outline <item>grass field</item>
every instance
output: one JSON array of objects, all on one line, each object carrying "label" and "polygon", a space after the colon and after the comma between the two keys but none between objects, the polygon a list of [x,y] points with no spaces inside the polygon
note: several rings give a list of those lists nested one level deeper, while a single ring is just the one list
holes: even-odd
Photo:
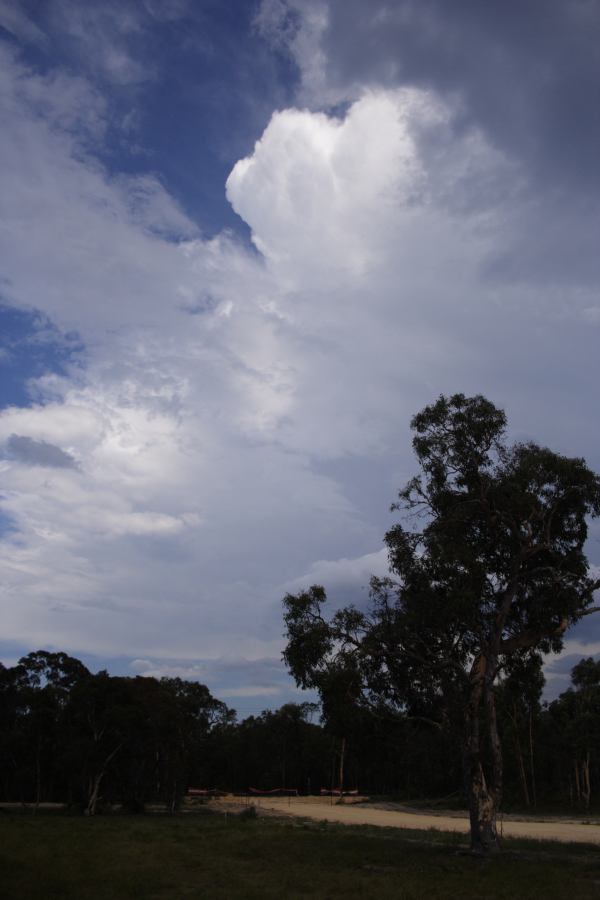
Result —
[{"label": "grass field", "polygon": [[516,842],[508,844],[502,856],[485,862],[459,852],[462,845],[460,836],[386,829],[360,828],[264,819],[245,819],[206,814],[178,816],[100,817],[89,819],[59,815],[4,815],[0,816],[0,897],[4,900],[141,900],[184,900],[188,898],[261,898],[392,898],[402,900],[416,898],[509,898],[598,900],[600,896],[600,852],[594,847]]}]

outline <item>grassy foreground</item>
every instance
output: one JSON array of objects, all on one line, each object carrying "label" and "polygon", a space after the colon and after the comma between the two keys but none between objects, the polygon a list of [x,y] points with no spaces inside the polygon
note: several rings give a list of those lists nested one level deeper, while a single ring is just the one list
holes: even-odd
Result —
[{"label": "grassy foreground", "polygon": [[281,821],[271,819],[245,820],[230,816],[202,815],[79,818],[63,816],[0,815],[0,897],[4,900],[130,900],[184,900],[188,898],[332,898],[389,898],[411,900],[418,898],[514,898],[598,900],[600,896],[600,853],[596,847],[510,842],[501,857],[485,862],[457,852],[461,840],[453,835]]}]

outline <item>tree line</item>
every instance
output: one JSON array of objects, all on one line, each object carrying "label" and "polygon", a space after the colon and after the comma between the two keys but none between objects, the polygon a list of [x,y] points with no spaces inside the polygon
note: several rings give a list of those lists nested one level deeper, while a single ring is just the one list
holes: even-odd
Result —
[{"label": "tree line", "polygon": [[[175,678],[109,676],[104,670],[93,675],[80,661],[64,653],[38,651],[23,657],[15,667],[0,667],[0,800],[31,805],[56,801],[91,815],[118,807],[138,813],[154,802],[174,813],[190,788],[213,788],[244,793],[250,790],[294,789],[303,794],[344,789],[394,797],[408,803],[426,800],[462,806],[460,740],[451,727],[439,727],[439,714],[431,707],[389,718],[357,705],[340,710],[308,703],[291,704],[237,721],[234,711],[213,697],[205,685]],[[567,809],[589,809],[600,785],[600,663],[588,657],[572,669],[572,686],[551,704],[542,704],[543,676],[539,664],[531,671],[501,682],[498,688],[498,711],[505,763],[505,801],[509,806],[533,809],[550,804]]]}]

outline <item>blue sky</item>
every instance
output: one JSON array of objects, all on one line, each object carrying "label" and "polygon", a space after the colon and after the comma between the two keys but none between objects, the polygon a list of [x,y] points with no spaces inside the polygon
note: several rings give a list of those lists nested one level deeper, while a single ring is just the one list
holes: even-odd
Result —
[{"label": "blue sky", "polygon": [[[364,599],[369,575],[386,571],[382,541],[395,491],[414,471],[408,425],[411,415],[442,392],[483,392],[508,412],[513,438],[530,438],[600,466],[597,406],[600,255],[597,251],[599,202],[597,89],[600,12],[596,0],[444,3],[439,0],[326,0],[47,2],[0,0],[2,137],[0,141],[0,373],[2,657],[6,663],[39,646],[67,650],[97,669],[197,677],[244,715],[298,697],[281,664],[281,596],[312,581],[325,583],[335,601]],[[548,667],[552,692],[562,686],[568,660],[600,652],[600,624],[590,620],[569,635],[563,659]],[[588,546],[591,561],[600,564],[597,527]]]}]

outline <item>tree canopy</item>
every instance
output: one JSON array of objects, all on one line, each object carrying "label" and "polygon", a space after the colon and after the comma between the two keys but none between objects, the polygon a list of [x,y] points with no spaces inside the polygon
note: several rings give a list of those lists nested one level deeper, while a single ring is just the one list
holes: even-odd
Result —
[{"label": "tree canopy", "polygon": [[401,490],[392,508],[402,517],[385,535],[391,575],[371,580],[370,606],[365,610],[349,606],[335,611],[328,620],[323,613],[325,591],[320,585],[284,599],[287,644],[284,657],[298,684],[318,689],[326,702],[335,699],[367,705],[370,709],[420,717],[461,734],[465,794],[469,801],[473,849],[483,852],[497,847],[496,817],[502,794],[502,753],[496,713],[495,688],[498,678],[527,666],[538,654],[560,650],[566,629],[594,610],[593,596],[600,583],[591,576],[585,550],[588,517],[600,515],[600,479],[582,459],[566,457],[531,442],[508,444],[505,413],[482,396],[443,396],[412,418],[413,446],[421,471]]}]

